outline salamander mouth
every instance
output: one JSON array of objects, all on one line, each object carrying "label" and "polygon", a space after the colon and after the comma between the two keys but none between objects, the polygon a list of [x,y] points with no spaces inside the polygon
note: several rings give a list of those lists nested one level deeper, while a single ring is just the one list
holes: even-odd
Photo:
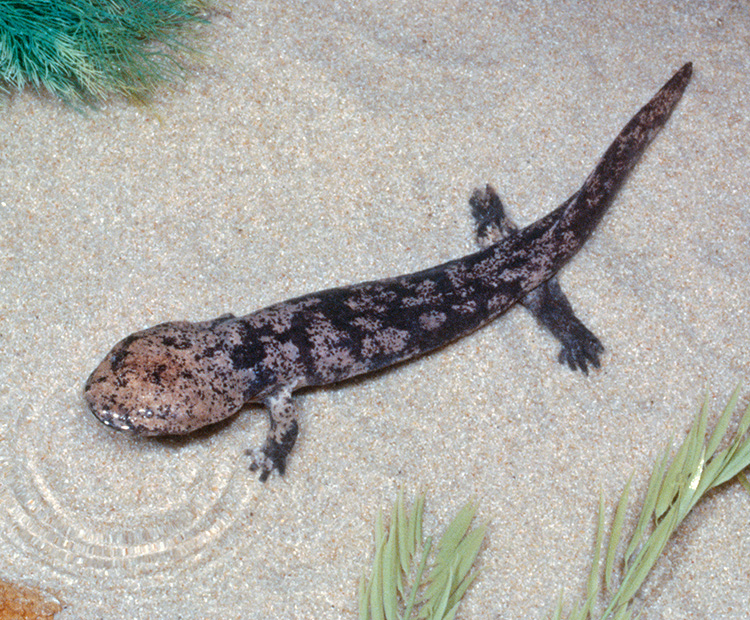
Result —
[{"label": "salamander mouth", "polygon": [[89,408],[93,415],[102,423],[107,426],[116,430],[134,434],[138,434],[139,430],[130,420],[127,414],[122,414],[116,411],[98,409],[91,403],[89,403]]}]

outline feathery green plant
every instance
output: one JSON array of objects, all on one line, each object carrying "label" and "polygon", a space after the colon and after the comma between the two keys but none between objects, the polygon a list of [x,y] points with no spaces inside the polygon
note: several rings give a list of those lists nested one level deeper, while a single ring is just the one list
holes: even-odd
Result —
[{"label": "feathery green plant", "polygon": [[476,576],[476,571],[470,573],[486,532],[486,523],[468,531],[477,509],[469,503],[460,510],[439,541],[431,570],[427,571],[427,563],[431,548],[431,537],[422,545],[422,521],[424,506],[424,495],[417,498],[409,516],[404,503],[403,495],[400,495],[392,510],[390,530],[384,529],[382,513],[377,516],[375,536],[375,555],[369,580],[363,575],[359,589],[359,620],[453,620],[463,595]]},{"label": "feathery green plant", "polygon": [[180,54],[191,51],[186,43],[186,26],[202,21],[200,16],[211,0],[0,0],[0,90],[22,89],[28,84],[38,90],[43,88],[70,103],[94,105],[110,95],[119,95],[135,101],[147,101],[158,86],[182,74],[183,68],[179,58]]},{"label": "feathery green plant", "polygon": [[[604,499],[600,497],[599,516],[594,557],[588,581],[586,602],[582,605],[577,604],[567,616],[568,620],[589,620],[596,617],[602,620],[629,620],[633,616],[632,601],[672,535],[698,501],[711,489],[737,477],[746,489],[750,488],[743,471],[750,466],[750,405],[746,410],[727,448],[717,452],[718,447],[726,440],[727,430],[738,401],[740,390],[738,385],[709,438],[705,441],[708,412],[708,397],[693,423],[684,442],[668,466],[669,450],[666,450],[652,472],[637,525],[623,552],[618,555],[630,488],[630,480],[626,485],[616,509],[604,561],[604,590],[612,592],[615,563],[622,566],[618,579],[619,586],[611,596],[603,612],[595,617],[593,609],[601,588],[599,576],[604,532]],[[563,604],[561,599],[553,614],[553,620],[560,620],[563,616]]]}]

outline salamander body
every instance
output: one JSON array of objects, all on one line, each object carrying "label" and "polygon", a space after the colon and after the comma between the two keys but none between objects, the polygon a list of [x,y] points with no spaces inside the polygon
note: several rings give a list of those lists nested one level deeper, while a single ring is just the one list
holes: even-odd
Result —
[{"label": "salamander body", "polygon": [[291,393],[301,388],[328,384],[381,369],[430,352],[487,324],[519,301],[562,342],[560,361],[586,372],[589,364],[598,367],[602,344],[575,316],[554,275],[588,239],[626,176],[676,106],[691,77],[692,64],[684,65],[623,129],[579,190],[558,208],[520,231],[505,215],[499,198],[490,186],[475,192],[471,200],[481,251],[413,274],[321,291],[282,302],[241,317],[227,315],[206,322],[168,322],[128,336],[111,350],[85,383],[84,396],[91,411],[104,425],[142,435],[184,434],[231,416],[247,403],[264,403],[270,415],[270,429],[264,446],[252,451],[251,469],[258,470],[263,481],[275,470],[282,474],[299,431]]}]

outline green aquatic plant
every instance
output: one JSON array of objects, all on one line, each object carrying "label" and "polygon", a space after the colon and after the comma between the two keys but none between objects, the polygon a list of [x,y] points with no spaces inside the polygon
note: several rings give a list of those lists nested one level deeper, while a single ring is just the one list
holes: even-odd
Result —
[{"label": "green aquatic plant", "polygon": [[112,94],[140,102],[148,100],[158,86],[183,74],[184,70],[181,58],[190,51],[188,27],[204,20],[201,16],[211,0],[0,0],[0,88],[6,92],[30,86],[38,90],[44,89],[72,104],[94,105]]},{"label": "green aquatic plant", "polygon": [[418,497],[409,513],[400,495],[392,510],[390,529],[384,528],[382,513],[378,515],[375,531],[375,555],[369,579],[363,575],[359,589],[359,620],[452,620],[455,616],[462,597],[478,573],[471,570],[486,533],[486,523],[470,531],[476,508],[469,503],[461,509],[448,527],[438,543],[431,561],[432,537],[422,543],[422,520],[424,508],[424,495]]},{"label": "green aquatic plant", "polygon": [[[598,523],[594,556],[588,582],[586,600],[564,615],[562,599],[552,615],[553,620],[590,620],[596,618],[603,620],[628,620],[633,617],[632,604],[634,597],[649,574],[673,534],[696,504],[710,490],[735,478],[750,492],[750,486],[743,471],[750,466],[750,406],[745,410],[732,437],[728,438],[728,428],[735,411],[740,391],[738,386],[707,440],[708,398],[691,426],[686,438],[670,462],[668,448],[657,463],[650,477],[646,494],[636,526],[627,544],[622,545],[622,534],[630,489],[630,480],[626,485],[615,511],[607,548],[602,547],[604,536],[604,499],[600,498]],[[606,606],[601,613],[594,613],[594,608],[602,590],[608,593]],[[603,579],[598,578],[602,567],[602,550],[604,554]],[[719,451],[719,445],[728,445]]]}]

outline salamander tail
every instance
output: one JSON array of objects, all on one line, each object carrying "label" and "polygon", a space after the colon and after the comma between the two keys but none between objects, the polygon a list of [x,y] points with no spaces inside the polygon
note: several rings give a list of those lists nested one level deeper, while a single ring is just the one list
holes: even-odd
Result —
[{"label": "salamander tail", "polygon": [[686,63],[627,124],[604,154],[594,170],[586,180],[575,198],[561,215],[561,224],[564,229],[574,229],[581,243],[587,239],[602,217],[629,172],[637,162],[641,155],[664,125],[680,100],[688,84],[692,74],[692,63]]}]

